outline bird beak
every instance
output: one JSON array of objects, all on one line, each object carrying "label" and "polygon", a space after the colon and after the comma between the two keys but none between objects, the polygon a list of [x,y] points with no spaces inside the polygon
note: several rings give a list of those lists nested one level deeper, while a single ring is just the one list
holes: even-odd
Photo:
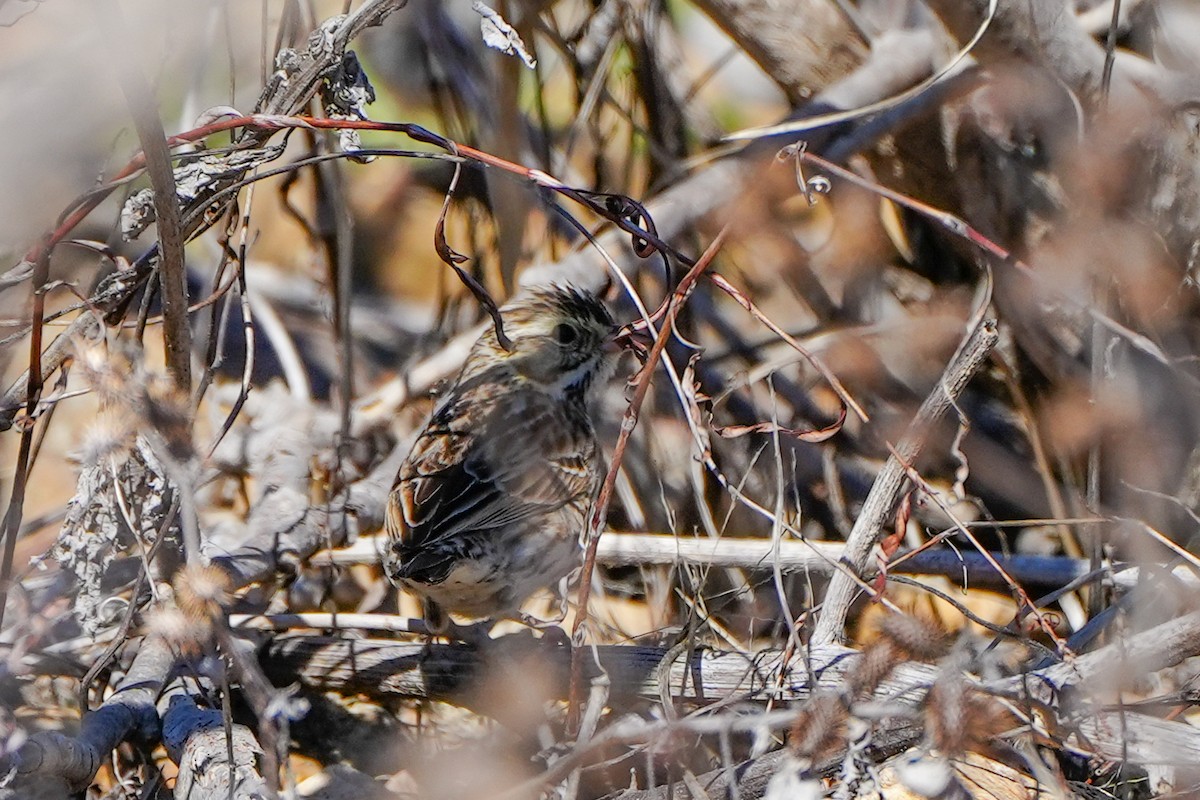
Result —
[{"label": "bird beak", "polygon": [[619,329],[613,329],[605,338],[600,348],[608,355],[614,355],[619,353],[625,348],[620,338],[620,334]]},{"label": "bird beak", "polygon": [[651,341],[644,331],[631,325],[615,327],[605,341],[603,347],[607,352],[615,354],[625,350],[632,351],[640,361],[644,360],[648,352]]}]

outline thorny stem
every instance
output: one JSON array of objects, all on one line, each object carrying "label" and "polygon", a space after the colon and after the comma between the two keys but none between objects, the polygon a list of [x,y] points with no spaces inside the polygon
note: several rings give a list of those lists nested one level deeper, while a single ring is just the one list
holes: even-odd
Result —
[{"label": "thorny stem", "polygon": [[701,256],[680,281],[673,291],[666,314],[644,363],[634,378],[635,390],[624,416],[609,468],[594,506],[589,524],[586,550],[577,598],[577,613],[572,632],[573,648],[569,691],[568,728],[571,732],[577,730],[580,708],[583,666],[583,632],[588,616],[588,606],[601,531],[629,437],[636,426],[641,407],[651,385],[651,375],[661,356],[670,337],[678,311],[686,301],[700,275],[706,270],[724,242],[729,226],[725,225]]}]

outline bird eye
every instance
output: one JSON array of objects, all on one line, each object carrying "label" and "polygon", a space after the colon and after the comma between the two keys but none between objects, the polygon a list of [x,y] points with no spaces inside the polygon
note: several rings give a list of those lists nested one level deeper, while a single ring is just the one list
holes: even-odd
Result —
[{"label": "bird eye", "polygon": [[574,343],[578,337],[578,332],[575,327],[566,323],[559,323],[554,330],[554,337],[559,344],[566,345]]}]

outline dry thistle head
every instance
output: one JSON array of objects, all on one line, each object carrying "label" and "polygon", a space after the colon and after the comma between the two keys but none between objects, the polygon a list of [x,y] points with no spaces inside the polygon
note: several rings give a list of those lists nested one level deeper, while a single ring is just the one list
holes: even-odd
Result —
[{"label": "dry thistle head", "polygon": [[130,397],[130,383],[136,370],[135,365],[137,360],[129,347],[103,342],[77,344],[76,364],[84,380],[95,394],[102,408],[128,405]]},{"label": "dry thistle head", "polygon": [[[111,413],[124,421],[126,426],[134,429],[138,421],[161,436],[171,456],[178,461],[185,461],[193,455],[191,414],[188,398],[179,392],[170,378],[163,374],[146,370],[142,354],[131,345],[118,340],[101,344],[89,344],[81,347],[77,359],[85,380],[96,395],[102,410]],[[111,447],[113,437],[106,432],[98,437],[97,449],[101,452]]]},{"label": "dry thistle head", "polygon": [[932,661],[945,655],[950,647],[946,633],[934,623],[910,615],[888,614],[880,621],[876,639],[864,648],[861,656],[845,676],[845,689],[839,692],[814,695],[805,705],[792,727],[789,745],[796,754],[813,762],[843,746],[849,733],[853,703],[859,698],[871,696],[894,670],[908,660]]},{"label": "dry thistle head", "polygon": [[160,637],[181,653],[187,655],[196,655],[204,652],[212,637],[212,628],[207,618],[199,622],[193,620],[178,607],[166,605],[157,605],[147,614],[145,627],[148,635]]},{"label": "dry thistle head", "polygon": [[934,619],[924,618],[907,614],[898,614],[892,613],[884,616],[879,622],[878,635],[880,639],[888,642],[900,656],[907,660],[934,661],[944,656],[950,648],[951,640],[944,628]]},{"label": "dry thistle head", "polygon": [[854,697],[874,692],[888,675],[903,662],[913,660],[932,661],[944,655],[948,648],[948,642],[944,631],[934,623],[915,616],[903,614],[886,614],[879,623],[876,639],[864,648],[861,659],[847,676],[850,695]]},{"label": "dry thistle head", "polygon": [[176,574],[172,588],[175,602],[158,606],[148,615],[147,626],[148,631],[161,637],[186,654],[201,654],[212,640],[214,620],[223,612],[223,605],[229,601],[229,579],[221,570],[210,566],[183,568]]},{"label": "dry thistle head", "polygon": [[211,566],[192,567],[188,566],[178,572],[174,581],[176,603],[181,612],[190,620],[197,623],[210,621],[222,613],[224,605],[230,600],[229,590],[230,586],[229,577],[219,568]]},{"label": "dry thistle head", "polygon": [[987,658],[981,654],[975,637],[963,633],[939,664],[940,672],[926,699],[924,713],[927,738],[933,747],[945,756],[956,758],[967,752],[976,752],[988,755],[1003,755],[1004,743],[1002,736],[1022,724],[1002,701],[977,690],[967,681],[967,673],[980,671]]},{"label": "dry thistle head", "polygon": [[924,719],[927,739],[935,750],[951,758],[961,757],[965,752],[976,752],[988,755],[1003,755],[1003,736],[1017,729],[1022,724],[1015,714],[998,699],[984,694],[968,686],[961,674],[948,675],[931,688],[926,703]]},{"label": "dry thistle head", "polygon": [[110,407],[101,409],[94,420],[87,427],[78,446],[72,455],[79,464],[84,466],[99,465],[110,460],[123,461],[135,444],[136,428],[129,416]]},{"label": "dry thistle head", "polygon": [[814,762],[820,760],[822,756],[834,750],[845,741],[849,711],[844,697],[840,694],[827,693],[811,696],[792,725],[789,745],[796,754]]},{"label": "dry thistle head", "polygon": [[192,417],[188,397],[180,391],[171,378],[161,373],[152,373],[141,370],[137,376],[140,380],[135,385],[139,389],[134,406],[147,426],[161,436],[170,457],[178,462],[186,462],[194,456]]}]

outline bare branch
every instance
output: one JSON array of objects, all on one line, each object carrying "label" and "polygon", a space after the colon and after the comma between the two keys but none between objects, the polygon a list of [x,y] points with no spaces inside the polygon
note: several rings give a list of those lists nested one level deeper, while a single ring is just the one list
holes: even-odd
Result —
[{"label": "bare branch", "polygon": [[945,373],[922,405],[907,431],[875,480],[851,532],[841,562],[851,573],[839,572],[832,577],[812,640],[820,644],[845,641],[844,623],[859,586],[854,577],[864,573],[872,553],[908,484],[906,470],[920,454],[932,425],[948,412],[975,373],[982,367],[999,338],[994,320],[980,320],[946,369]]}]

